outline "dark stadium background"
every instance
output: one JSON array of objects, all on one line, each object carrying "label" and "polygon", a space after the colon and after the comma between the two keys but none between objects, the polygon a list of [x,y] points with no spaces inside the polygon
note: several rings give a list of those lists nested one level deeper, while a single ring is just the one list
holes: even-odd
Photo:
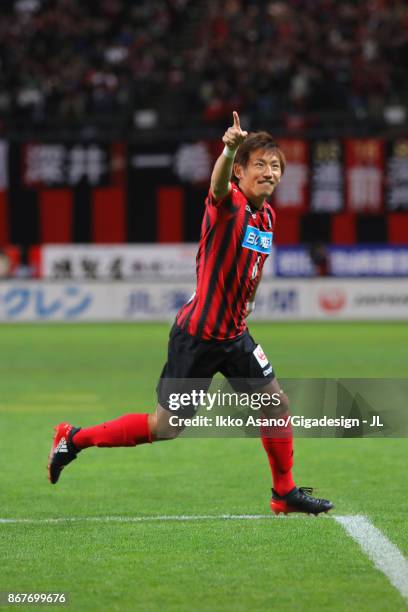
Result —
[{"label": "dark stadium background", "polygon": [[[2,0],[0,14],[0,137],[5,144],[0,196],[0,245],[18,258],[9,245],[20,248],[20,262],[30,264],[31,247],[44,243],[197,242],[210,165],[220,150],[220,138],[231,121],[232,109],[238,110],[246,129],[268,129],[290,149],[301,148],[297,158],[306,173],[301,198],[278,207],[279,214],[275,245],[353,245],[357,244],[406,245],[408,233],[407,138],[407,83],[408,37],[406,5],[400,1],[336,2],[329,0],[279,2],[175,0],[81,2],[74,0]],[[353,203],[348,186],[353,164],[372,169],[379,176],[381,195],[377,202]],[[319,185],[318,170],[331,160],[341,168],[339,179]],[[322,188],[340,193],[335,210],[321,202],[314,206],[313,193]],[[152,156],[148,162],[137,167],[137,156]]]}]

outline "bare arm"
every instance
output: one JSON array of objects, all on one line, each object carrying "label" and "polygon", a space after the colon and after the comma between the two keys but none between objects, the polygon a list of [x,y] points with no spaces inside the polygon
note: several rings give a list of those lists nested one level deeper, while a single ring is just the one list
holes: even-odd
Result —
[{"label": "bare arm", "polygon": [[239,146],[246,138],[248,133],[241,129],[238,113],[234,110],[233,115],[233,126],[228,128],[223,137],[223,141],[226,146],[223,152],[217,160],[214,167],[211,178],[211,192],[216,200],[222,199],[231,191],[231,183],[230,183],[234,161],[235,153]]},{"label": "bare arm", "polygon": [[262,273],[261,273],[253,290],[251,295],[248,299],[247,303],[246,304],[246,310],[245,317],[247,318],[255,309],[255,296],[260,283],[262,277]]},{"label": "bare arm", "polygon": [[248,299],[249,302],[254,302],[255,300],[255,296],[258,288],[261,281],[262,276],[262,272],[261,272],[254,288],[251,295]]}]

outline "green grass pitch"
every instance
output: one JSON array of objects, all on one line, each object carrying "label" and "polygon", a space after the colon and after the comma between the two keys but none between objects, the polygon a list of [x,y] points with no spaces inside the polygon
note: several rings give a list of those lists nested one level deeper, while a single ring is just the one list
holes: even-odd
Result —
[{"label": "green grass pitch", "polygon": [[[269,512],[270,474],[261,444],[255,439],[183,439],[126,449],[89,449],[65,470],[58,485],[50,486],[45,475],[53,425],[62,420],[86,426],[130,412],[151,411],[155,405],[155,385],[164,361],[169,327],[165,324],[106,325],[12,325],[0,327],[1,517],[20,518],[248,514],[265,514]],[[333,519],[307,516],[248,521],[124,522],[65,522],[53,524],[0,524],[1,591],[69,592],[71,610],[209,611],[322,610],[407,610],[406,602]],[[318,487],[319,494],[334,501],[337,514],[364,514],[408,557],[406,475],[407,439],[298,439],[295,451],[295,477],[299,484]],[[251,332],[263,347],[280,377],[365,377],[404,378],[408,370],[408,324],[404,323],[272,323],[250,325]]]}]

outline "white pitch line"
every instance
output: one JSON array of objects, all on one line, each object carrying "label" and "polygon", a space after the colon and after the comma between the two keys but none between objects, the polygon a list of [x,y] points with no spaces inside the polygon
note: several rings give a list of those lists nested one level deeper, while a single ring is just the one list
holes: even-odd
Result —
[{"label": "white pitch line", "polygon": [[[396,546],[389,541],[384,534],[371,523],[368,518],[360,515],[347,516],[326,515],[322,518],[332,518],[341,525],[344,529],[359,545],[363,551],[372,561],[377,569],[383,573],[404,598],[408,600],[408,562]],[[219,515],[181,515],[123,516],[67,517],[45,518],[0,518],[0,525],[15,524],[31,524],[40,525],[83,522],[106,522],[129,523],[160,522],[212,521],[257,520],[295,519],[306,518],[305,515],[293,514],[275,516],[271,514],[223,514]]]},{"label": "white pitch line", "polygon": [[264,515],[253,515],[247,514],[237,515],[223,514],[221,515],[175,515],[143,516],[115,516],[75,517],[63,517],[38,519],[32,518],[0,518],[0,524],[48,524],[76,522],[107,522],[130,523],[153,522],[153,521],[162,522],[167,522],[171,521],[175,522],[194,521],[217,520],[269,520],[275,518],[272,514]]},{"label": "white pitch line", "polygon": [[404,598],[408,600],[408,561],[394,544],[378,529],[371,523],[367,517],[359,515],[353,516],[333,516],[334,520],[338,522],[352,538],[356,541],[363,551],[371,560],[377,569],[383,573]]}]

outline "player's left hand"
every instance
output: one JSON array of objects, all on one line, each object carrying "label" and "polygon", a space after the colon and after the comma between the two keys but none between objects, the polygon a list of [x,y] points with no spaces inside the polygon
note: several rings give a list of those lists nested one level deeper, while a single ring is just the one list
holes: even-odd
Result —
[{"label": "player's left hand", "polygon": [[247,318],[251,315],[250,314],[254,312],[255,308],[255,301],[249,301],[246,303],[246,307],[245,318]]}]

